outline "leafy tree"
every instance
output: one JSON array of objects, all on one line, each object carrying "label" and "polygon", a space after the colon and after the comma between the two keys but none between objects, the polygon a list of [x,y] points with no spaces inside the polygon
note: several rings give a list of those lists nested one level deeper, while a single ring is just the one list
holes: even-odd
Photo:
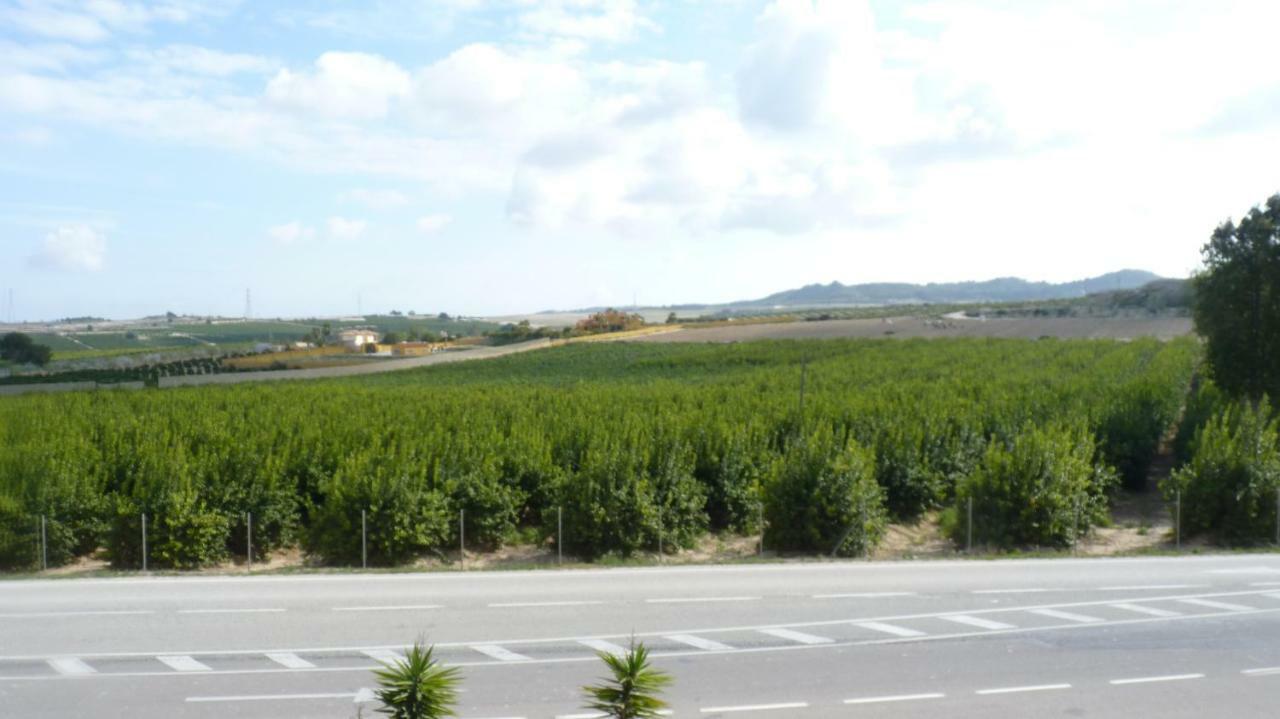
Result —
[{"label": "leafy tree", "polygon": [[385,705],[378,711],[397,719],[434,719],[453,716],[458,697],[459,672],[458,668],[445,668],[433,656],[433,648],[418,641],[406,654],[405,658],[384,669],[374,671],[380,687],[375,695]]},{"label": "leafy tree", "polygon": [[0,338],[0,358],[22,364],[33,364],[42,366],[48,363],[52,356],[52,351],[49,347],[37,343],[29,336],[23,333],[11,332]]},{"label": "leafy tree", "polygon": [[658,698],[658,694],[671,683],[671,675],[651,667],[647,649],[642,642],[638,644],[633,640],[627,653],[620,656],[605,652],[597,653],[612,675],[601,679],[599,684],[582,688],[589,700],[586,707],[601,712],[607,717],[618,719],[642,719],[660,716],[667,703]]},{"label": "leafy tree", "polygon": [[1247,397],[1256,402],[1264,395],[1280,396],[1280,364],[1274,360],[1280,352],[1280,193],[1267,199],[1264,207],[1255,207],[1236,224],[1229,220],[1217,228],[1202,250],[1205,269],[1194,278],[1195,292],[1193,314],[1197,331],[1207,340],[1207,357],[1215,383],[1230,395]]},{"label": "leafy tree", "polygon": [[678,319],[677,315],[674,311],[670,312],[665,321],[666,324],[674,324],[678,323]]},{"label": "leafy tree", "polygon": [[399,343],[405,339],[399,332],[391,331],[385,334],[382,339],[382,343],[390,345]]}]

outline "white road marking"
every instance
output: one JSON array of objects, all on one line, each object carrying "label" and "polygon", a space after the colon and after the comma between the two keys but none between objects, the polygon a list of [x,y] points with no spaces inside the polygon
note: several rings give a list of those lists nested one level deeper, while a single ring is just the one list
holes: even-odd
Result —
[{"label": "white road marking", "polygon": [[392,665],[406,661],[405,657],[397,652],[386,649],[373,649],[362,651],[361,653],[383,664]]},{"label": "white road marking", "polygon": [[82,660],[74,657],[60,657],[47,660],[48,664],[61,675],[70,676],[79,676],[88,675],[96,673],[95,669],[91,667]]},{"label": "white road marking", "polygon": [[1205,588],[1211,586],[1206,584],[1168,584],[1164,585],[1137,585],[1115,586],[1100,587],[1097,591],[1131,591],[1154,590],[1171,590],[1201,588]]},{"label": "white road marking", "polygon": [[173,669],[180,672],[203,672],[212,671],[211,667],[203,663],[188,655],[162,655],[155,658]]},{"label": "white road marking", "polygon": [[1250,586],[1259,587],[1273,587],[1280,586],[1280,581],[1269,581],[1265,582],[1254,582],[1250,583]]},{"label": "white road marking", "polygon": [[333,607],[331,611],[408,611],[438,609],[443,607],[440,605],[393,605],[389,606],[357,606]]},{"label": "white road marking", "polygon": [[605,603],[601,601],[549,601],[545,602],[522,602],[500,603],[491,603],[487,605],[490,608],[527,608],[550,607],[564,607],[598,605]]},{"label": "white road marking", "polygon": [[945,620],[965,625],[992,630],[1012,629],[1016,626],[1005,623],[967,615],[945,615],[938,618]]},{"label": "white road marking", "polygon": [[1261,596],[1264,596],[1275,599],[1280,599],[1280,593],[1265,593]]},{"label": "white road marking", "polygon": [[205,608],[203,609],[189,609],[177,610],[177,614],[228,614],[251,613],[280,613],[286,610],[282,608]]},{"label": "white road marking", "polygon": [[835,599],[858,598],[883,598],[913,596],[917,596],[916,592],[867,592],[865,593],[852,593],[820,594],[812,595],[812,599]]},{"label": "white road marking", "polygon": [[530,657],[511,651],[501,646],[490,644],[476,644],[471,646],[472,649],[485,655],[498,660],[506,662],[513,662],[530,661]]},{"label": "white road marking", "polygon": [[945,694],[941,693],[922,693],[920,694],[896,695],[847,699],[842,702],[848,705],[854,705],[910,701],[921,700],[945,698]]},{"label": "white road marking", "polygon": [[9,619],[46,618],[92,616],[118,616],[141,615],[150,615],[156,613],[152,610],[99,610],[97,611],[64,611],[20,613],[0,613],[0,618]]},{"label": "white road marking", "polygon": [[806,702],[787,702],[782,703],[713,707],[701,708],[699,712],[708,714],[715,713],[729,713],[759,711],[779,710],[786,709],[803,709],[810,705]]},{"label": "white road marking", "polygon": [[1116,685],[1124,685],[1176,681],[1198,679],[1204,678],[1205,674],[1192,674],[1169,675],[1110,680],[1109,684]]},{"label": "white road marking", "polygon": [[588,647],[599,652],[620,656],[626,654],[628,650],[620,645],[601,639],[590,639],[585,639],[579,640],[578,643]]},{"label": "white road marking", "polygon": [[1243,670],[1241,673],[1248,676],[1267,676],[1280,674],[1280,667],[1266,667]]},{"label": "white road marking", "polygon": [[1172,617],[1181,616],[1180,613],[1168,610],[1153,608],[1131,603],[1113,603],[1108,606],[1146,615],[1165,618]]},{"label": "white road marking", "polygon": [[291,652],[275,652],[264,655],[274,662],[290,669],[305,669],[314,668],[316,665],[300,657],[296,654]]},{"label": "white road marking", "polygon": [[1026,692],[1048,691],[1070,689],[1070,684],[1063,683],[1061,684],[1052,684],[997,688],[990,689],[978,690],[975,693],[979,695],[995,695]]},{"label": "white road marking", "polygon": [[816,645],[834,643],[833,639],[788,629],[780,628],[767,628],[758,630],[761,633],[806,645]]},{"label": "white road marking", "polygon": [[874,621],[867,621],[865,622],[851,622],[854,626],[890,634],[902,637],[917,637],[926,636],[927,633],[920,631],[882,622]]},{"label": "white road marking", "polygon": [[1002,594],[1023,594],[1048,592],[1052,590],[1045,588],[1016,588],[1012,589],[992,589],[974,590],[970,593],[979,595]]},{"label": "white road marking", "polygon": [[1181,603],[1185,604],[1229,611],[1251,611],[1255,608],[1239,604],[1202,599],[1191,598],[1187,599],[1176,600]]},{"label": "white road marking", "polygon": [[760,596],[730,596],[728,597],[688,597],[660,598],[646,599],[644,602],[654,604],[677,603],[723,602],[739,602],[761,600]]},{"label": "white road marking", "polygon": [[717,651],[732,650],[733,648],[725,644],[712,640],[688,634],[674,634],[665,636],[666,639],[707,651]]},{"label": "white road marking", "polygon": [[302,700],[333,699],[344,699],[358,697],[358,692],[340,693],[290,694],[262,695],[197,696],[184,698],[186,703],[193,703],[238,702],[255,701]]},{"label": "white road marking", "polygon": [[1052,609],[1032,609],[1027,611],[1031,613],[1052,618],[1082,623],[1095,623],[1105,621],[1101,618],[1070,612],[1063,611]]}]

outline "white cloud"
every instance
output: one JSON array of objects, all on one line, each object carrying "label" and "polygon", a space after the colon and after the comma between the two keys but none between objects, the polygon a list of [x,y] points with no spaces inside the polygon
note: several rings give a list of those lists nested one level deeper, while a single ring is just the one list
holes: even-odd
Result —
[{"label": "white cloud", "polygon": [[296,73],[284,68],[271,79],[266,88],[266,97],[279,105],[307,112],[316,112],[335,117],[367,120],[385,117],[392,101],[407,95],[411,87],[410,76],[398,65],[378,55],[354,52],[325,52],[316,61],[314,71]]},{"label": "white cloud", "polygon": [[173,71],[216,77],[226,77],[242,73],[261,74],[269,73],[277,68],[279,63],[264,57],[241,53],[229,53],[198,46],[175,44],[156,49],[134,49],[129,52],[129,56],[136,60]]},{"label": "white cloud", "polygon": [[88,225],[63,225],[46,235],[38,252],[29,258],[31,265],[42,268],[69,271],[98,271],[104,267],[106,252],[106,239],[99,231]]},{"label": "white cloud", "polygon": [[452,219],[448,214],[437,213],[423,216],[417,219],[416,226],[419,231],[425,234],[432,234],[439,231],[451,223]]},{"label": "white cloud", "polygon": [[360,203],[373,209],[385,210],[408,205],[410,200],[404,193],[397,190],[387,189],[375,189],[357,188],[342,193],[341,197],[343,201]]},{"label": "white cloud", "polygon": [[0,9],[0,17],[9,21],[13,27],[30,34],[76,42],[97,42],[105,40],[116,31],[141,32],[154,23],[186,23],[201,17],[215,16],[226,12],[230,3],[220,0],[157,0],[150,2],[127,2],[123,0],[17,0],[11,7]]},{"label": "white cloud", "polygon": [[286,223],[268,228],[268,235],[279,244],[290,245],[312,239],[315,235],[314,229],[297,221]]},{"label": "white cloud", "polygon": [[367,228],[367,222],[361,220],[349,219],[338,216],[332,216],[326,222],[329,235],[335,239],[346,240],[352,240],[361,236]]},{"label": "white cloud", "polygon": [[545,38],[566,38],[571,40],[620,42],[632,39],[642,30],[657,31],[658,26],[640,13],[634,0],[539,0],[532,9],[520,14],[518,24],[529,36]]}]

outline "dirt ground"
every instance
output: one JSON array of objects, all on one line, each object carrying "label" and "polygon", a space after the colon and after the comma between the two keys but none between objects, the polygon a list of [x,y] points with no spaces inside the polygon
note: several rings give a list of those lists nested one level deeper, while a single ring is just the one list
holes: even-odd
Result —
[{"label": "dirt ground", "polygon": [[900,317],[888,319],[859,319],[750,324],[685,329],[660,335],[636,338],[635,342],[734,342],[769,339],[886,338],[993,337],[1034,339],[1040,337],[1130,339],[1140,337],[1168,339],[1192,333],[1192,324],[1190,318],[1170,317],[1135,318],[1131,317],[994,318],[990,319]]}]

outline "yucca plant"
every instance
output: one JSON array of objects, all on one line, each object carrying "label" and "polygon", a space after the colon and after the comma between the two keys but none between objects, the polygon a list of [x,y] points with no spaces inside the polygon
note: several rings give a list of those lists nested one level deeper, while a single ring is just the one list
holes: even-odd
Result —
[{"label": "yucca plant", "polygon": [[433,648],[418,641],[406,654],[404,659],[375,672],[380,687],[375,694],[384,706],[378,711],[397,719],[436,719],[453,716],[457,699],[460,674],[458,668],[445,668],[433,656]]},{"label": "yucca plant", "polygon": [[622,656],[600,651],[599,656],[609,669],[612,675],[601,679],[599,684],[582,689],[590,700],[586,707],[603,713],[607,717],[618,719],[644,719],[658,716],[667,704],[656,696],[671,682],[671,676],[650,666],[648,649],[641,643],[637,644],[633,640],[627,653]]}]

